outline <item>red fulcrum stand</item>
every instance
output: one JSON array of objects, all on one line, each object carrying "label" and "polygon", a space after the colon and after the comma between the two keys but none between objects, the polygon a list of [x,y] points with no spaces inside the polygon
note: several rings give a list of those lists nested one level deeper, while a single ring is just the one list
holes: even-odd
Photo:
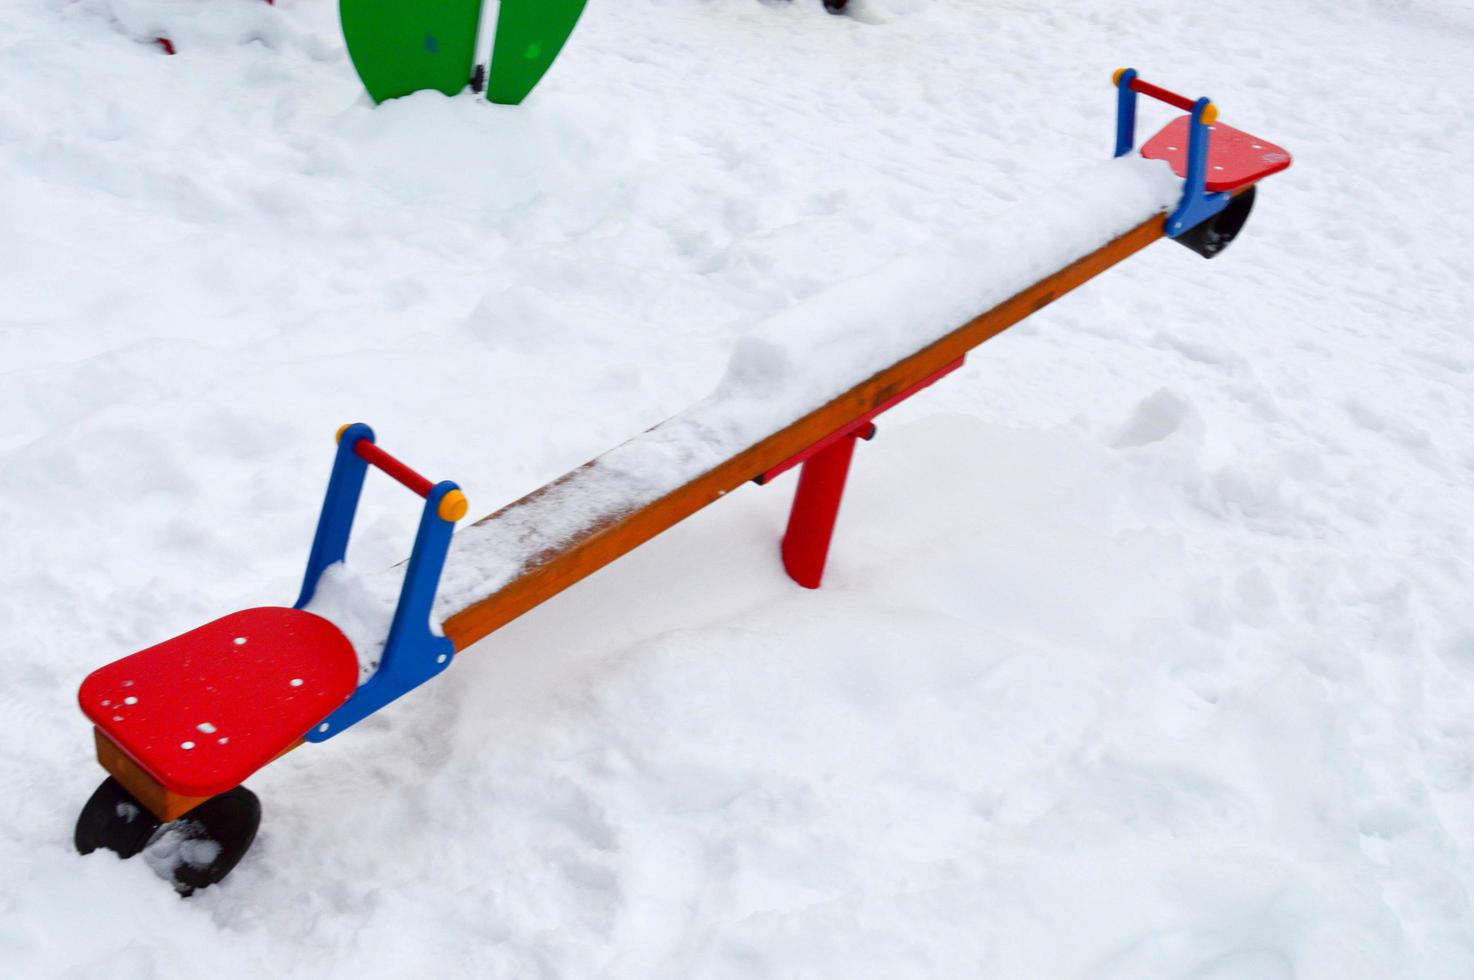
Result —
[{"label": "red fulcrum stand", "polygon": [[805,588],[816,589],[820,587],[856,441],[873,439],[877,430],[873,420],[879,415],[961,367],[965,358],[959,358],[800,452],[756,477],[754,482],[763,485],[795,466],[802,467],[781,549],[785,570],[794,581]]}]

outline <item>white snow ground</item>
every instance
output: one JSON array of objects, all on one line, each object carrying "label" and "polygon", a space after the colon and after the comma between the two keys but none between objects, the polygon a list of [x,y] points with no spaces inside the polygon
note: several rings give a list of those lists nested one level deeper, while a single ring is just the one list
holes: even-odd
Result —
[{"label": "white snow ground", "polygon": [[[0,718],[0,975],[447,975],[529,977],[1466,977],[1474,975],[1474,533],[1471,307],[1474,4],[1459,3],[1021,4],[868,0],[863,24],[801,0],[595,0],[561,62],[524,108],[424,95],[373,110],[361,98],[326,0],[11,0],[0,22]],[[1214,95],[1228,121],[1290,147],[1297,165],[1266,184],[1244,239],[1212,264],[1162,243],[978,351],[965,370],[882,422],[882,437],[860,449],[825,589],[811,594],[784,579],[775,556],[792,482],[738,493],[475,647],[447,676],[332,743],[295,753],[251,781],[267,808],[259,843],[226,883],[182,903],[140,862],[71,853],[71,821],[100,776],[73,692],[92,667],[238,607],[294,597],[338,423],[359,418],[429,476],[457,478],[478,514],[521,495],[707,394],[737,341],[766,318],[940,237],[964,236],[1111,148],[1110,69],[1127,62],[1166,85]],[[352,563],[372,571],[404,556],[415,502],[379,480],[367,495]],[[146,41],[160,28],[180,44],[171,60]]]}]

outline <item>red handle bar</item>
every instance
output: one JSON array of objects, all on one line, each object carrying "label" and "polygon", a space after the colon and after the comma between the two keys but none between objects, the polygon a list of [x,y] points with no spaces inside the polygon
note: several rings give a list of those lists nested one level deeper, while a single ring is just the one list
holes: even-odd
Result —
[{"label": "red handle bar", "polygon": [[368,439],[358,439],[353,451],[369,464],[375,466],[413,492],[423,498],[428,498],[434,486],[429,480],[386,452]]},{"label": "red handle bar", "polygon": [[1195,107],[1195,101],[1151,83],[1144,81],[1138,77],[1130,80],[1130,88],[1137,93],[1150,97],[1188,112],[1192,112]]}]

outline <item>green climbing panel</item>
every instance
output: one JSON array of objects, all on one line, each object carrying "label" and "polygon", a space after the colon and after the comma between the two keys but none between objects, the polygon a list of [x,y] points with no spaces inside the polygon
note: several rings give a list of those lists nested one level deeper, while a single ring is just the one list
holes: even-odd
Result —
[{"label": "green climbing panel", "polygon": [[425,89],[435,89],[452,96],[465,89],[472,73],[481,0],[340,0],[340,15],[346,43],[353,64],[371,97],[378,103]]},{"label": "green climbing panel", "polygon": [[486,92],[487,98],[496,104],[518,105],[533,89],[552,65],[574,28],[584,8],[586,0],[501,0]]}]

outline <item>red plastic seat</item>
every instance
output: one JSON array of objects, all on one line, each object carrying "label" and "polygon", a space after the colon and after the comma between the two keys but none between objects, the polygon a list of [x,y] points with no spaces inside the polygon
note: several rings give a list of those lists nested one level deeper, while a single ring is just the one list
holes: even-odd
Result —
[{"label": "red plastic seat", "polygon": [[78,694],[82,710],[110,740],[169,791],[188,797],[210,797],[230,790],[287,749],[356,690],[359,667],[352,645],[337,627],[320,616],[293,608],[261,607],[234,613],[98,669],[85,679]]},{"label": "red plastic seat", "polygon": [[[1211,126],[1205,188],[1210,192],[1231,191],[1290,167],[1291,155],[1281,147],[1219,122]],[[1186,177],[1190,117],[1182,116],[1172,122],[1143,146],[1141,152],[1145,158],[1167,160],[1178,177]]]}]

